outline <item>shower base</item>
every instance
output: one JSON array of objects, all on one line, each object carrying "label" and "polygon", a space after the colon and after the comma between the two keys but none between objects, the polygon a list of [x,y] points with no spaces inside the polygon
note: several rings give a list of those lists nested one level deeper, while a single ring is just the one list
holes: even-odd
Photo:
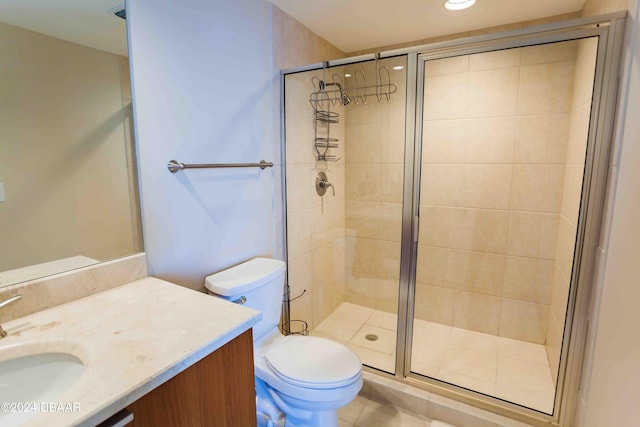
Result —
[{"label": "shower base", "polygon": [[[544,345],[535,344],[416,319],[414,323],[414,337],[412,347],[411,371],[420,374],[547,413],[552,413],[555,389]],[[395,372],[395,362],[397,315],[345,302],[311,331],[311,335],[325,337],[344,344],[357,354],[367,366],[391,373]],[[366,339],[373,334],[377,339]]]}]

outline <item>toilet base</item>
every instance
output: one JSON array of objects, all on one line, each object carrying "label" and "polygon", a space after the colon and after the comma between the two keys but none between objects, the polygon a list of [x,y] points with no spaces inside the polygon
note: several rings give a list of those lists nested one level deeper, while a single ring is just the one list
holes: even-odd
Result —
[{"label": "toilet base", "polygon": [[310,418],[302,419],[298,419],[291,416],[285,416],[285,427],[338,427],[338,420],[337,411],[333,410],[334,411],[321,411],[309,413]]}]

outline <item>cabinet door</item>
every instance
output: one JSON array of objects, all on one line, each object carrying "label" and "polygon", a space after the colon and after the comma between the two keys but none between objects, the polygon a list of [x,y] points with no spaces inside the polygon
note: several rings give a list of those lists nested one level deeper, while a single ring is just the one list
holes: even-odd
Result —
[{"label": "cabinet door", "polygon": [[254,374],[252,332],[249,330],[127,407],[135,416],[132,427],[163,427],[167,426],[178,427],[253,427],[257,425],[256,418]]}]

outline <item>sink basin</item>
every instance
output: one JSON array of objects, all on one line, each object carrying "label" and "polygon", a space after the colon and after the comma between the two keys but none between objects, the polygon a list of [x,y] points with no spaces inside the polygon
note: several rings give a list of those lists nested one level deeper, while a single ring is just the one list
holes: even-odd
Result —
[{"label": "sink basin", "polygon": [[[59,397],[63,395],[81,376],[85,366],[79,358],[70,354],[52,352],[48,353],[31,354],[0,361],[0,402],[14,402],[21,406],[13,408],[15,412],[7,412],[5,407],[0,413],[0,425],[21,425],[24,420],[40,413],[40,406],[42,402],[60,402]],[[24,409],[26,405],[28,410]]]}]

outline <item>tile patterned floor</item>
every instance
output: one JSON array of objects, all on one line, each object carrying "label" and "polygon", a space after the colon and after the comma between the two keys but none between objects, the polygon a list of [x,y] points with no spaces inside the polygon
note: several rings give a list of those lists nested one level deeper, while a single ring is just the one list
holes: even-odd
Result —
[{"label": "tile patterned floor", "polygon": [[[553,384],[544,346],[419,320],[414,321],[414,338],[412,347],[412,371],[538,410],[549,414],[552,410],[555,389]],[[346,345],[359,355],[364,364],[389,372],[394,372],[397,315],[349,303],[344,303],[312,331],[311,335],[326,337]],[[366,340],[367,334],[375,334],[379,338],[375,341]],[[360,425],[345,418],[346,426]],[[405,417],[401,411],[393,417]],[[406,422],[408,426],[424,424]],[[381,415],[379,419],[387,419]],[[365,424],[372,426],[379,424]]]},{"label": "tile patterned floor", "polygon": [[339,421],[339,427],[437,427],[431,421],[424,417],[387,404],[383,404],[376,401],[367,399],[361,396],[357,396],[351,403],[338,411]]}]

